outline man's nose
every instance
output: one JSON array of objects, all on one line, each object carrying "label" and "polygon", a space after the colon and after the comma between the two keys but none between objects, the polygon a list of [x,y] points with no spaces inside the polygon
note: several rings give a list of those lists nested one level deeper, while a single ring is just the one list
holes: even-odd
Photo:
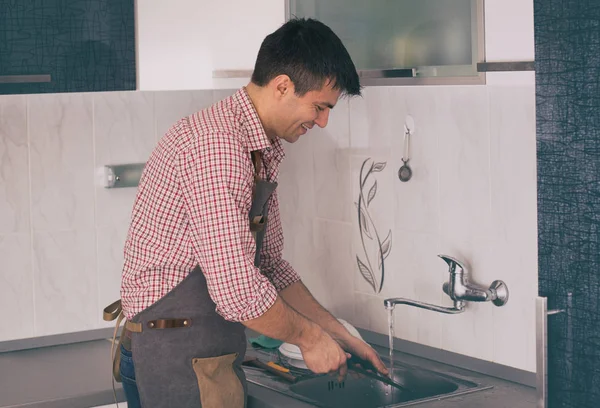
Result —
[{"label": "man's nose", "polygon": [[328,122],[328,121],[330,109],[326,109],[322,111],[318,113],[318,115],[314,122],[321,128],[327,127],[326,126]]}]

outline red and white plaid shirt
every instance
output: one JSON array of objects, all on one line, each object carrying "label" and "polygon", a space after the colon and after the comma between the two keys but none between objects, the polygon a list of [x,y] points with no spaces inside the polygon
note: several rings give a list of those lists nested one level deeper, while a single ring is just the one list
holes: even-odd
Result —
[{"label": "red and white plaid shirt", "polygon": [[273,194],[269,203],[269,218],[261,252],[261,270],[254,266],[256,246],[249,225],[249,212],[251,204],[254,172],[250,151],[262,150],[263,164],[260,176],[270,181],[276,181],[284,153],[280,139],[270,142],[244,87],[233,95],[207,109],[182,119],[173,126],[160,141],[146,164],[139,186],[124,252],[125,259],[122,279],[121,296],[124,313],[129,319],[163,297],[199,265],[206,277],[209,294],[216,305],[216,311],[228,321],[244,321],[259,317],[273,305],[279,291],[300,279],[289,263],[282,259],[283,237],[277,194]]}]

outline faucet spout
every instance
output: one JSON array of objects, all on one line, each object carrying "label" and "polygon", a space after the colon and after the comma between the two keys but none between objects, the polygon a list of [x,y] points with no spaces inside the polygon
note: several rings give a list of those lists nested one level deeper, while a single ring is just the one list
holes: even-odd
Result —
[{"label": "faucet spout", "polygon": [[423,302],[408,299],[404,298],[389,298],[384,300],[384,305],[387,310],[394,309],[396,305],[400,304],[412,306],[432,311],[448,314],[456,314],[461,313],[465,310],[463,301],[454,301],[454,307],[447,307],[439,306]]}]

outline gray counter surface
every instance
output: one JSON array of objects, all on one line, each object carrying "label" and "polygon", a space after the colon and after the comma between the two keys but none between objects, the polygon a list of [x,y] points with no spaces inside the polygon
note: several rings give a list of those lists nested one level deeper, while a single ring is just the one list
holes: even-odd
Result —
[{"label": "gray counter surface", "polygon": [[[28,407],[33,408],[87,408],[114,403],[112,383],[110,353],[111,343],[106,339],[87,342],[11,352],[0,354],[0,408]],[[536,402],[535,389],[484,375],[409,355],[403,355],[402,360],[424,368],[436,370],[443,366],[444,372],[456,374],[476,382],[493,386],[492,389],[480,391],[470,394],[417,404],[423,408],[535,408]],[[249,408],[307,408],[312,406],[278,393],[250,383],[249,388]],[[118,402],[124,401],[124,395],[120,383],[114,383]]]}]

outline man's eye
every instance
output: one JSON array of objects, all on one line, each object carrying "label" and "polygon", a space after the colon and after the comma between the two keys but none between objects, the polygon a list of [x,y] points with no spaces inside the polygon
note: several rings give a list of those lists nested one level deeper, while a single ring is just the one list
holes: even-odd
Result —
[{"label": "man's eye", "polygon": [[319,112],[324,110],[325,109],[320,106],[316,105],[315,106],[317,111],[319,111]]}]

